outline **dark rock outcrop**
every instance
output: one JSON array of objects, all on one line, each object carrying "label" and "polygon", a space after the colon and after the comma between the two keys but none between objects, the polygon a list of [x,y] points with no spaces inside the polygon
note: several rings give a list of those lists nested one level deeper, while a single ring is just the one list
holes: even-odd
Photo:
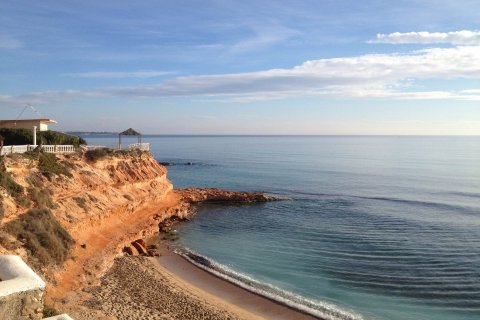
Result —
[{"label": "dark rock outcrop", "polygon": [[264,202],[282,200],[286,200],[286,198],[271,196],[261,192],[244,192],[228,191],[215,188],[189,188],[185,189],[175,190],[182,196],[184,201],[189,203],[208,202],[230,202],[245,203]]},{"label": "dark rock outcrop", "polygon": [[133,247],[137,250],[140,255],[146,255],[148,254],[147,250],[143,244],[142,246],[142,242],[145,243],[143,240],[139,241],[140,240],[137,240],[131,243]]}]

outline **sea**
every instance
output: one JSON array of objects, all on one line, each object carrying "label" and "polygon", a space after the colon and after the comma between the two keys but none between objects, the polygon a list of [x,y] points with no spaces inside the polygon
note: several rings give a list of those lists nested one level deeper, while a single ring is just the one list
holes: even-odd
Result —
[{"label": "sea", "polygon": [[[272,195],[285,196],[287,200],[256,204],[200,205],[196,218],[176,226],[179,235],[177,252],[206,270],[250,290],[324,319],[367,319],[480,320],[480,137],[400,136],[144,136],[141,142],[150,142],[153,155],[158,161],[175,163],[168,170],[168,175],[176,188],[195,187],[212,187],[243,191],[262,191]],[[89,144],[115,145],[119,139],[115,136],[85,136]]]}]

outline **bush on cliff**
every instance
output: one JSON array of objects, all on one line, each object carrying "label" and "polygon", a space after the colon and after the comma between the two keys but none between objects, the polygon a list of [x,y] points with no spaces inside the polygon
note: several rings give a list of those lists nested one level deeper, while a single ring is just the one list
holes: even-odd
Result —
[{"label": "bush on cliff", "polygon": [[[77,136],[69,135],[64,133],[48,130],[50,131],[43,131],[37,133],[37,141],[43,144],[48,145],[73,145],[78,146],[87,143],[83,138]],[[27,145],[33,143],[33,135],[32,130],[26,129],[4,128],[0,128],[0,136],[5,138],[4,145]]]},{"label": "bush on cliff", "polygon": [[43,318],[46,318],[56,316],[60,314],[57,310],[52,307],[48,306],[49,305],[44,305],[43,314]]},{"label": "bush on cliff", "polygon": [[72,177],[72,175],[68,169],[68,168],[58,162],[57,157],[53,154],[47,153],[41,152],[43,153],[39,153],[39,160],[38,167],[40,171],[44,176],[48,177],[53,174],[58,175],[63,175],[68,177]]},{"label": "bush on cliff", "polygon": [[98,148],[100,149],[88,150],[85,154],[85,156],[88,161],[92,161],[93,162],[113,154],[115,152],[111,149],[107,148]]},{"label": "bush on cliff", "polygon": [[3,168],[1,168],[0,171],[0,187],[3,187],[7,192],[11,196],[21,205],[25,207],[29,205],[30,203],[28,199],[24,196],[24,188],[20,185],[14,181],[14,180],[8,172]]},{"label": "bush on cliff", "polygon": [[52,193],[51,189],[46,188],[42,188],[32,187],[28,189],[28,194],[30,198],[33,202],[35,207],[38,208],[56,208],[58,205],[54,203],[51,197]]},{"label": "bush on cliff", "polygon": [[54,264],[62,264],[69,256],[69,249],[75,243],[70,235],[59,223],[48,209],[32,209],[17,219],[10,222],[5,225],[6,231],[25,243],[25,247],[29,252],[32,258],[36,259],[42,266],[46,266]]}]

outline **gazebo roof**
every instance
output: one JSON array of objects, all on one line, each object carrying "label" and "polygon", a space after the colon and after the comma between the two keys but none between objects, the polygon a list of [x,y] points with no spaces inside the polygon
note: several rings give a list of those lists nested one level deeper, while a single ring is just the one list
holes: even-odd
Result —
[{"label": "gazebo roof", "polygon": [[142,134],[137,131],[131,128],[130,128],[118,134],[121,135],[127,135],[142,136],[140,135]]}]

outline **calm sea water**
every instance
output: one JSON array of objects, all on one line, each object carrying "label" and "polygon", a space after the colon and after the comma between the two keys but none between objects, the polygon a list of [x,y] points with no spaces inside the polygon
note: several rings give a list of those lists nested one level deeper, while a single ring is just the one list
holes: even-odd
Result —
[{"label": "calm sea water", "polygon": [[[293,200],[251,205],[210,205],[200,207],[198,216],[190,222],[178,226],[181,246],[207,259],[207,265],[218,273],[253,289],[308,309],[313,313],[332,319],[480,319],[480,137],[236,137],[146,136],[143,140],[151,143],[154,156],[161,161],[172,161],[178,164],[169,168],[169,176],[176,187],[217,187],[236,190],[256,190],[289,197]],[[115,137],[87,138],[89,143],[115,145]]]}]

